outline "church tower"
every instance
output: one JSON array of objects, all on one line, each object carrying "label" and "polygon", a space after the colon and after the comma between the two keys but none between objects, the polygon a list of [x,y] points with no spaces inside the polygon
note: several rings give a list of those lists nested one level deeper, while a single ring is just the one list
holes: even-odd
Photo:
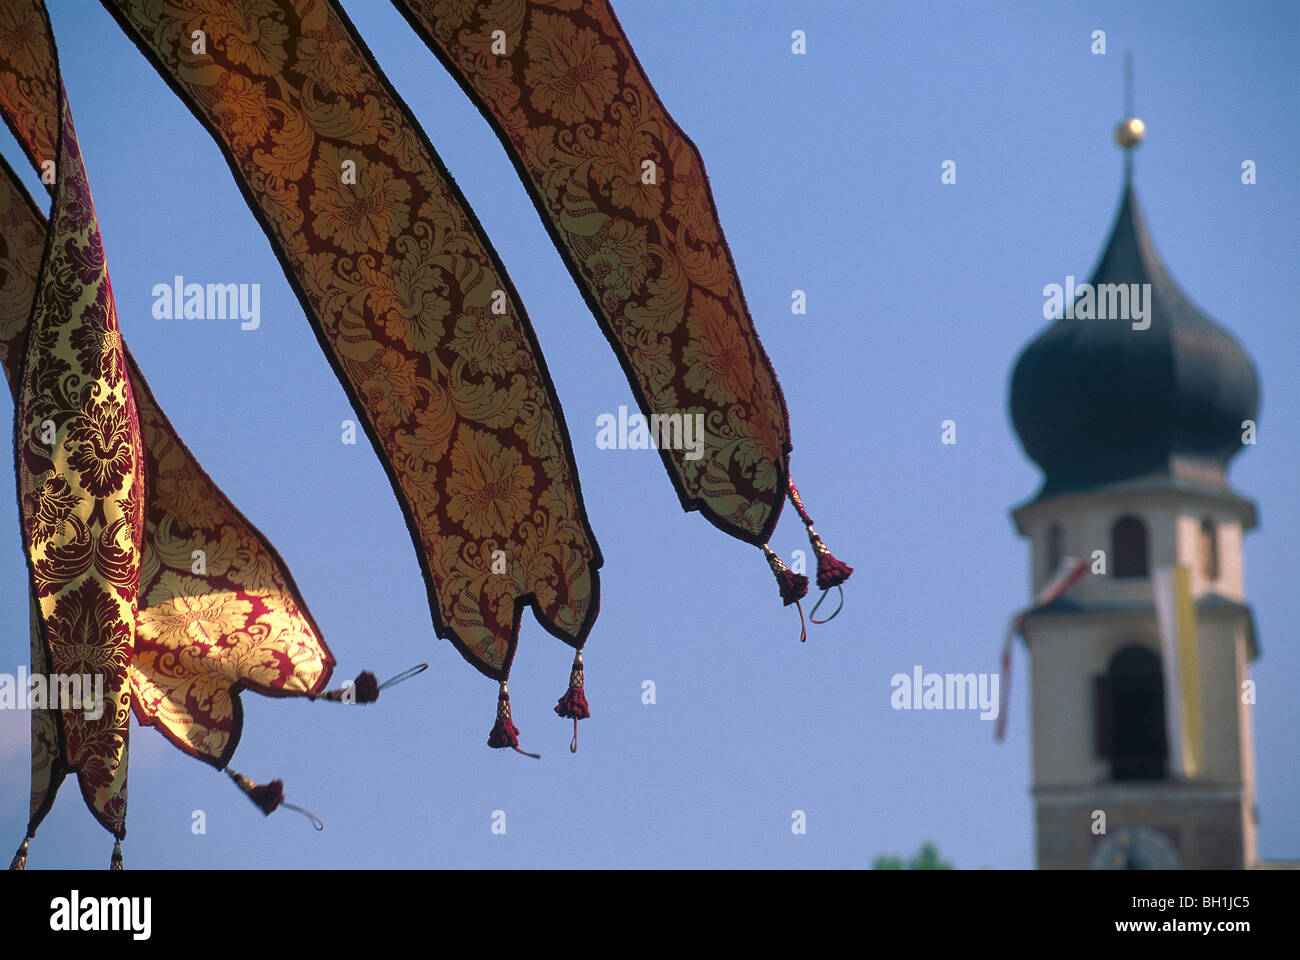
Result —
[{"label": "church tower", "polygon": [[1249,664],[1258,654],[1251,610],[1244,600],[1243,537],[1257,522],[1255,504],[1229,487],[1228,462],[1253,440],[1259,393],[1254,365],[1234,337],[1199,311],[1171,278],[1155,250],[1132,180],[1131,156],[1145,129],[1130,115],[1115,135],[1125,151],[1125,180],[1113,229],[1088,288],[1066,289],[1061,314],[1024,348],[1012,375],[1010,402],[1013,423],[1026,452],[1042,469],[1045,481],[1035,497],[1012,511],[1017,531],[1030,542],[1032,592],[1038,593],[1068,557],[1088,562],[1087,572],[1066,594],[1029,612],[1022,631],[1031,659],[1033,770],[1038,868],[1245,868],[1256,862],[1255,791]]}]

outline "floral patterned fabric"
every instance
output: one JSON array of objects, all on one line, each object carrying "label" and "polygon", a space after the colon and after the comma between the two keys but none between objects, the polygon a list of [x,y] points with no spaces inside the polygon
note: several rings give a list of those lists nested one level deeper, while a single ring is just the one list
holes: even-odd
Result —
[{"label": "floral patterned fabric", "polygon": [[453,0],[393,0],[395,4],[497,130],[569,268],[619,358],[645,414],[705,414],[704,455],[692,460],[684,449],[660,449],[684,507],[701,510],[716,526],[747,542],[762,545],[776,524],[784,497],[791,443],[783,394],[753,326],[719,222],[699,152],[661,105],[606,0],[497,0],[488,4]]},{"label": "floral patterned fabric", "polygon": [[[95,358],[120,376],[122,362],[138,412],[144,447],[145,506],[139,595],[133,654],[127,668],[131,704],[141,725],[153,725],[182,750],[223,768],[239,741],[242,714],[237,695],[242,687],[270,696],[316,693],[327,683],[334,662],[280,557],[209,479],[167,421],[120,337],[121,357],[105,349],[115,336],[104,328],[82,324],[69,340],[80,364]],[[0,15],[0,104],[37,170],[55,154],[57,131],[42,120],[56,115],[57,101],[51,48],[39,3],[10,4]],[[17,395],[19,368],[47,232],[46,222],[6,164],[0,159],[0,363]],[[33,778],[31,831],[39,823],[68,764],[60,749],[57,717],[49,710],[33,713]],[[37,503],[34,529],[40,537],[54,532],[74,500],[57,477]],[[51,672],[38,613],[33,622],[33,673]],[[38,567],[37,588],[47,586],[51,578]],[[103,619],[95,624],[112,634],[115,626]]]},{"label": "floral patterned fabric", "polygon": [[[387,470],[405,512],[428,585],[435,626],[478,670],[499,681],[507,678],[517,642],[519,609],[529,603],[546,630],[580,648],[596,618],[600,556],[582,505],[569,439],[531,326],[496,254],[414,119],[391,90],[344,15],[325,0],[105,0],[106,7],[217,140],[274,248]],[[203,53],[191,40],[203,30]]]},{"label": "floral patterned fabric", "polygon": [[[51,218],[19,371],[15,421],[16,464],[22,531],[34,599],[33,666],[46,675],[89,677],[102,684],[103,702],[59,703],[57,709],[34,710],[32,825],[44,816],[64,775],[76,773],[84,799],[96,819],[119,839],[125,835],[130,704],[128,672],[133,652],[139,585],[144,493],[142,443],[133,390],[125,374],[125,359],[99,233],[70,110],[58,77],[50,33],[44,30],[30,32],[31,42],[0,47],[0,73],[35,70],[49,90],[56,90],[57,129]],[[14,103],[7,99],[4,107],[12,116]],[[15,89],[5,82],[0,96]]]},{"label": "floral patterned fabric", "polygon": [[[550,633],[581,650],[598,611],[600,554],[583,508],[569,437],[531,325],[493,248],[433,149],[333,0],[102,0],[122,27],[219,142],[389,474],[420,556],[436,629],[486,676],[506,680],[525,604]],[[240,689],[276,696],[319,693],[335,665],[280,558],[202,471],[161,411],[122,340],[76,136],[62,91],[49,21],[39,0],[0,4],[0,103],[17,138],[55,196],[48,225],[5,166],[0,183],[0,358],[14,390],[23,537],[31,563],[33,671],[103,674],[112,707],[96,722],[75,711],[36,711],[33,720],[33,831],[64,775],[75,772],[95,817],[124,836],[129,709],[192,755],[224,768],[240,736]],[[683,504],[743,541],[762,544],[778,518],[791,448],[784,400],[746,307],[697,151],[663,109],[605,0],[394,0],[498,131],[647,413],[705,417],[704,456],[666,447],[661,452]]]},{"label": "floral patterned fabric", "polygon": [[[282,559],[214,483],[178,437],[123,342],[127,372],[137,404],[145,447],[146,517],[142,555],[141,592],[134,657],[129,671],[134,711],[141,725],[153,725],[182,750],[222,768],[237,746],[241,727],[238,688],[272,696],[318,693],[328,683],[335,662]],[[0,359],[13,388],[45,234],[44,218],[29,202],[13,174],[5,168],[0,179]]]}]

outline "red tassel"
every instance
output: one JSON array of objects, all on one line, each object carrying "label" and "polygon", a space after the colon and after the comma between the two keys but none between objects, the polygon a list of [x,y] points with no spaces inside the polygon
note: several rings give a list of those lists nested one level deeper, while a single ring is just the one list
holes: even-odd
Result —
[{"label": "red tassel", "polygon": [[783,604],[788,606],[799,601],[807,594],[809,582],[807,577],[791,571],[771,549],[766,543],[762,548],[771,570],[776,578]]},{"label": "red tassel", "polygon": [[562,718],[571,718],[575,720],[586,719],[590,717],[589,706],[585,694],[583,683],[583,666],[580,660],[575,662],[572,669],[569,688],[566,693],[558,702],[554,711]]},{"label": "red tassel", "polygon": [[266,784],[255,786],[247,793],[251,801],[267,816],[274,812],[284,801],[283,781],[276,779]]},{"label": "red tassel", "polygon": [[569,686],[564,696],[560,698],[554,710],[562,718],[572,718],[574,723],[574,733],[570,748],[572,753],[577,753],[578,720],[590,718],[589,707],[584,688],[584,669],[581,651],[577,651],[572,667]]},{"label": "red tassel", "polygon": [[788,480],[788,496],[805,526],[809,536],[810,543],[817,558],[817,568],[816,581],[819,588],[824,591],[843,584],[852,574],[854,569],[833,556],[813,528],[813,521],[804,506],[800,495],[792,480]]},{"label": "red tassel", "polygon": [[520,750],[518,737],[519,732],[512,720],[508,690],[504,681],[500,686],[496,721],[489,736],[488,745],[493,748],[511,748],[524,755],[539,759],[541,755]]},{"label": "red tassel", "polygon": [[110,862],[110,870],[115,871],[120,871],[124,869],[123,862],[123,857],[120,844],[120,840],[115,841]]},{"label": "red tassel", "polygon": [[842,584],[853,574],[853,568],[834,557],[825,546],[821,539],[810,526],[809,531],[810,541],[817,557],[817,567],[816,582],[818,587],[824,591]]},{"label": "red tassel", "polygon": [[28,837],[23,840],[14,856],[9,868],[12,871],[25,871],[28,853],[30,837]]},{"label": "red tassel", "polygon": [[283,781],[277,779],[263,785],[259,785],[233,770],[227,769],[227,773],[239,788],[258,808],[267,817],[284,803]]},{"label": "red tassel", "polygon": [[361,704],[373,703],[378,700],[380,687],[375,674],[369,671],[362,671],[351,685],[311,696],[310,699]]},{"label": "red tassel", "polygon": [[376,675],[369,671],[362,671],[355,680],[353,686],[357,702],[362,704],[376,702],[379,696],[379,684]]},{"label": "red tassel", "polygon": [[312,813],[299,806],[286,802],[283,781],[278,779],[259,785],[228,767],[225,771],[236,785],[254,804],[267,817],[282,806],[300,813],[307,817],[318,831],[324,828],[323,823]]},{"label": "red tassel", "polygon": [[318,694],[308,695],[308,699],[363,704],[377,702],[381,690],[400,683],[425,671],[428,667],[427,662],[415,666],[382,683],[378,682],[375,674],[369,671],[362,671],[356,678],[352,685]]},{"label": "red tassel", "polygon": [[777,580],[784,606],[796,603],[801,619],[801,643],[806,641],[806,625],[800,601],[808,592],[808,580],[805,576],[793,573],[765,543],[762,548],[769,565]]}]

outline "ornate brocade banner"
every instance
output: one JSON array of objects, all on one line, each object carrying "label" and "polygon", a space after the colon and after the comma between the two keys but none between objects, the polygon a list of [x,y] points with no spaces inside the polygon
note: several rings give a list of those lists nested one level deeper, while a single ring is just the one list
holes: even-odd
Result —
[{"label": "ornate brocade banner", "polygon": [[125,833],[130,703],[128,672],[134,648],[144,507],[142,440],[98,228],[73,124],[48,32],[48,58],[32,58],[39,46],[8,46],[4,72],[33,68],[56,94],[57,123],[51,216],[17,380],[15,426],[17,483],[23,536],[38,619],[33,632],[34,663],[45,675],[102,677],[102,701],[87,712],[80,704],[42,712],[33,725],[33,824],[45,814],[64,775],[76,772],[86,804],[102,825],[120,839]]},{"label": "ornate brocade banner", "polygon": [[[260,0],[234,5],[214,0],[103,0],[122,27],[218,142],[362,421],[402,505],[426,580],[435,627],[482,673],[504,682],[516,649],[521,608],[529,604],[547,631],[580,649],[597,615],[601,557],[584,511],[567,431],[533,330],[499,259],[439,158],[340,10],[323,0]],[[505,557],[506,575],[493,574],[493,555]]]},{"label": "ornate brocade banner", "polygon": [[786,490],[791,443],[784,397],[753,325],[722,230],[699,152],[664,109],[606,0],[498,0],[489,4],[451,0],[393,0],[396,6],[495,128],[558,249],[615,352],[646,415],[705,415],[704,454],[693,457],[681,446],[661,445],[660,453],[685,510],[699,509],[715,526],[744,541],[762,546],[776,525]]},{"label": "ornate brocade banner", "polygon": [[[526,605],[546,630],[581,652],[598,612],[600,554],[583,505],[570,438],[535,333],[499,258],[432,146],[334,0],[100,0],[222,151],[388,474],[418,553],[437,633],[501,687],[490,746],[519,748],[506,686]],[[223,770],[241,737],[241,688],[271,696],[320,695],[335,664],[280,557],[207,476],[164,416],[123,342],[47,15],[40,0],[17,0],[0,11],[0,108],[54,198],[48,225],[6,164],[0,180],[0,357],[15,394],[20,501],[33,590],[32,669],[49,673],[93,668],[106,676],[112,709],[96,722],[64,709],[33,712],[32,833],[65,774],[76,771],[91,811],[120,839],[124,834],[129,710],[187,752]],[[825,550],[789,478],[790,436],[784,398],[749,315],[698,152],[662,107],[605,0],[497,0],[488,4],[395,0],[397,6],[496,129],[551,236],[617,356],[647,418],[705,423],[701,447],[656,443],[682,504],[734,537],[762,547],[787,605],[805,596],[808,578],[787,568],[766,543],[788,495],[808,530],[822,590],[840,585],[852,571]],[[589,715],[580,653],[555,712],[576,722]],[[230,774],[266,813],[284,801],[279,781],[262,786]],[[365,674],[368,700],[379,694],[374,676]]]}]

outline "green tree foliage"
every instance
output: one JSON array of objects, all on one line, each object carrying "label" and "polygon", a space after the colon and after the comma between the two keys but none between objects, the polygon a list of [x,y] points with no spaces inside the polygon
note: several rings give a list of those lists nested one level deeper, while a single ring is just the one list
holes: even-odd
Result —
[{"label": "green tree foliage", "polygon": [[934,843],[927,841],[921,847],[915,855],[905,863],[902,856],[882,854],[875,858],[872,865],[872,869],[879,870],[898,869],[928,870],[946,870],[955,869],[952,864],[942,860],[937,847]]}]

